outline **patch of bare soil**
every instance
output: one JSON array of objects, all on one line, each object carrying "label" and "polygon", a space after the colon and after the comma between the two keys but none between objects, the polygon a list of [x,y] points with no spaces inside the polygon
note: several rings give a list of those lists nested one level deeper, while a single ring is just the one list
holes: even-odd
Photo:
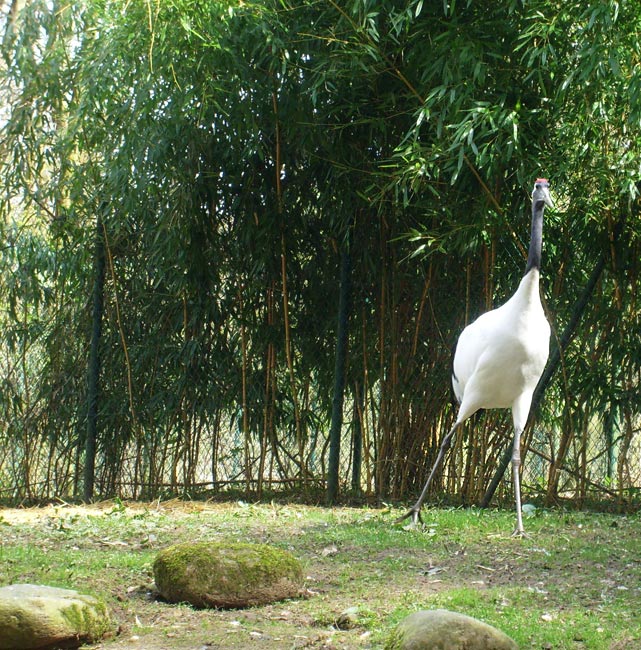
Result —
[{"label": "patch of bare soil", "polygon": [[[589,531],[595,547],[603,546],[608,552],[585,557],[576,539],[588,533],[575,525],[525,541],[473,529],[468,536],[428,535],[402,531],[382,545],[367,541],[367,523],[361,525],[365,536],[361,540],[358,513],[336,510],[329,524],[310,509],[261,506],[260,513],[234,503],[214,504],[175,501],[149,504],[116,504],[109,502],[90,507],[61,505],[29,509],[0,509],[0,550],[6,544],[44,548],[53,553],[75,548],[78,553],[92,554],[101,567],[75,586],[106,598],[118,631],[94,647],[98,650],[229,650],[253,648],[261,650],[355,650],[381,646],[375,630],[384,626],[393,609],[423,602],[431,596],[459,587],[491,591],[497,609],[509,608],[514,586],[535,594],[554,612],[563,611],[568,594],[578,594],[587,611],[597,611],[607,599],[625,591],[638,595],[639,562],[626,551],[626,540],[637,532],[625,523],[617,531],[616,544],[607,526]],[[163,603],[155,591],[149,560],[140,561],[139,557],[152,558],[155,551],[174,543],[196,539],[226,539],[284,544],[302,561],[306,577],[305,591],[299,599],[243,610],[200,610]],[[340,613],[357,606],[363,614],[346,624],[339,622]],[[111,559],[109,554],[138,558],[130,570]],[[386,534],[392,526],[391,519],[368,529],[370,535]],[[631,650],[638,641],[621,638],[609,650]],[[95,529],[79,530],[86,520],[97,522]],[[30,577],[15,567],[12,574]]]},{"label": "patch of bare soil", "polygon": [[[358,624],[349,629],[340,630],[333,624],[341,611],[353,603],[348,597],[334,596],[328,556],[317,552],[295,554],[304,561],[306,570],[306,587],[300,598],[260,607],[237,610],[196,609],[186,605],[164,603],[155,589],[150,567],[134,580],[105,563],[104,570],[75,587],[100,595],[106,600],[115,624],[114,634],[93,647],[97,650],[210,650],[258,648],[262,650],[301,649],[306,648],[333,650],[366,647],[370,634]],[[66,541],[64,536],[48,535],[48,531],[73,531],[74,523],[87,517],[100,519],[110,517],[122,505],[107,502],[89,506],[54,505],[41,508],[0,509],[0,524],[6,524],[5,535],[0,538],[0,556],[3,541],[55,551]],[[228,538],[235,533],[235,528],[226,523],[220,526],[215,523],[220,517],[238,509],[237,504],[214,504],[176,501],[159,504],[126,504],[126,517],[134,521],[158,513],[163,519],[154,529],[152,549],[190,539],[195,535],[213,539]],[[107,521],[93,534],[78,538],[71,535],[69,544],[79,552],[109,551],[127,553],[150,549],[149,540],[136,541],[128,540],[129,530],[114,530],[111,535]],[[241,513],[237,534],[244,540],[265,542],[302,535],[305,521],[299,518],[267,525]],[[200,524],[188,519],[198,514]]]}]

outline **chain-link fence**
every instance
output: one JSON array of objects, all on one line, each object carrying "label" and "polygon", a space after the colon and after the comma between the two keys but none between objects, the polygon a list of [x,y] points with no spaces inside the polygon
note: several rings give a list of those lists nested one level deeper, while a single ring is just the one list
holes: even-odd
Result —
[{"label": "chain-link fence", "polygon": [[[242,429],[242,418],[220,418],[212,420],[219,427],[193,426],[166,438],[144,435],[121,447],[116,460],[104,451],[99,454],[96,475],[97,495],[137,499],[162,498],[178,495],[194,498],[243,494],[253,499],[281,494],[284,498],[322,499],[327,477],[328,443],[326,430],[307,435],[302,447],[292,434],[268,438]],[[569,430],[552,428],[540,423],[526,431],[524,439],[523,490],[525,499],[549,505],[570,502],[578,506],[636,508],[641,481],[641,438],[638,419],[602,423],[587,417],[583,431],[568,423]],[[350,400],[346,404],[341,446],[340,486],[342,499],[409,500],[416,498],[438,449],[439,442],[450,424],[449,410],[428,430],[400,436],[381,427],[380,405],[367,409]],[[0,435],[0,445],[8,450],[0,460],[0,497],[14,501],[77,497],[82,480],[82,457],[79,440],[55,440],[42,436],[9,434],[6,428]],[[463,427],[432,490],[431,498],[439,502],[478,504],[499,467],[501,458],[511,446],[512,432],[509,413],[496,411],[474,417]],[[505,505],[512,499],[511,472],[506,471],[495,499]]]}]

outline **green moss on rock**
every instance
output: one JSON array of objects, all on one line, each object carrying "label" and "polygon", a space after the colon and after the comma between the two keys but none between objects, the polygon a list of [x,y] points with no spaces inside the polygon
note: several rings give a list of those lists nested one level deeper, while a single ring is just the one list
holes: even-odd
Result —
[{"label": "green moss on rock", "polygon": [[197,607],[210,607],[233,608],[258,605],[297,596],[303,584],[303,572],[299,561],[288,552],[263,544],[198,542],[175,545],[160,552],[154,563],[154,575],[158,591],[169,602],[187,602]]},{"label": "green moss on rock", "polygon": [[110,623],[108,611],[105,604],[93,598],[89,604],[85,599],[82,605],[77,602],[73,602],[67,607],[61,608],[60,612],[62,617],[68,622],[70,628],[82,631],[83,638],[89,641],[94,641],[100,639],[108,632]]}]

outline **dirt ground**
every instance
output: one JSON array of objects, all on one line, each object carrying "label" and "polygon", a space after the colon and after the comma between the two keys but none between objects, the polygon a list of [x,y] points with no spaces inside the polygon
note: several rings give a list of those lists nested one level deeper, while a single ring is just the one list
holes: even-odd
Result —
[{"label": "dirt ground", "polygon": [[[114,621],[114,635],[93,647],[99,650],[216,650],[250,648],[272,650],[309,648],[335,650],[382,647],[383,630],[388,624],[390,612],[462,587],[493,594],[496,611],[510,610],[513,587],[524,586],[549,608],[550,621],[561,616],[569,593],[588,611],[597,611],[623,591],[639,596],[640,563],[627,552],[627,540],[636,535],[636,526],[624,520],[600,520],[598,526],[567,525],[561,532],[541,526],[530,541],[511,540],[503,518],[493,528],[475,529],[455,535],[440,535],[440,523],[420,534],[395,531],[380,513],[336,509],[330,513],[300,506],[251,508],[244,505],[171,501],[160,504],[127,504],[126,508],[109,503],[89,507],[64,505],[27,509],[0,509],[1,546],[20,544],[50,549],[51,556],[74,549],[102,565],[85,576],[79,567],[77,572],[88,591],[106,598]],[[164,603],[155,591],[150,562],[139,560],[171,543],[190,540],[222,538],[287,545],[303,563],[306,579],[302,598],[244,610],[200,610]],[[13,582],[43,580],[36,570],[14,566]],[[587,558],[581,540],[589,533],[590,544],[607,546],[609,553]],[[629,650],[640,647],[634,638],[619,637],[615,643],[603,645],[612,650]],[[356,606],[359,611],[345,621],[340,615]],[[611,526],[616,526],[617,544],[613,547]],[[103,551],[111,553],[102,563]]]}]

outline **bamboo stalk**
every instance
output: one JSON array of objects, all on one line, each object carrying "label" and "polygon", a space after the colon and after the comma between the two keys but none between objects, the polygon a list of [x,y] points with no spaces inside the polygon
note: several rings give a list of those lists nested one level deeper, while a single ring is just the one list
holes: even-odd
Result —
[{"label": "bamboo stalk", "polygon": [[272,94],[272,98],[275,121],[276,146],[275,153],[275,174],[277,209],[281,222],[281,276],[285,341],[285,348],[286,360],[290,382],[291,396],[294,409],[295,426],[299,460],[300,480],[304,490],[307,491],[307,483],[308,475],[305,462],[304,445],[297,391],[292,352],[291,332],[289,314],[289,297],[287,279],[287,253],[285,228],[283,220],[283,212],[281,174],[282,165],[281,158],[281,143],[279,115],[277,94],[275,89]]},{"label": "bamboo stalk", "polygon": [[389,444],[388,435],[388,430],[386,426],[387,414],[387,399],[385,375],[385,351],[387,288],[387,272],[386,257],[384,246],[386,240],[384,219],[381,219],[380,243],[381,249],[381,283],[379,301],[379,330],[378,334],[379,346],[379,380],[380,384],[379,401],[379,416],[377,422],[377,429],[374,437],[379,441],[375,477],[375,489],[379,495],[386,493],[385,462],[387,458]]},{"label": "bamboo stalk", "polygon": [[238,285],[238,298],[240,318],[241,322],[240,326],[241,342],[241,355],[242,359],[241,370],[242,394],[242,414],[244,442],[244,458],[246,489],[247,494],[249,494],[252,479],[251,474],[250,444],[249,436],[250,436],[248,420],[247,387],[247,351],[246,330],[244,322],[244,314],[242,293],[243,289],[242,285]]},{"label": "bamboo stalk", "polygon": [[412,358],[416,355],[420,328],[426,300],[431,285],[432,273],[432,262],[431,259],[428,266],[428,270],[419,304],[419,308],[416,317],[414,336],[412,346]]},{"label": "bamboo stalk", "polygon": [[123,326],[122,321],[119,297],[118,298],[117,284],[112,254],[105,225],[102,223],[106,256],[111,279],[114,287],[114,301],[117,325],[125,359],[129,405],[133,423],[136,430],[138,427],[138,421],[135,410],[134,404],[132,371],[130,357]]},{"label": "bamboo stalk", "polygon": [[368,362],[367,343],[367,328],[366,324],[367,320],[364,307],[362,308],[362,326],[363,370],[363,400],[360,406],[362,409],[361,418],[363,430],[363,453],[365,460],[366,482],[366,493],[370,493],[373,487],[372,481],[375,470],[375,454],[372,453],[370,424],[368,415],[370,411],[368,407],[369,381]]},{"label": "bamboo stalk", "polygon": [[[262,493],[268,439],[272,439],[273,433],[275,392],[274,387],[275,348],[271,339],[267,346],[265,366],[265,384],[263,418],[263,429],[261,443],[257,488],[259,497]],[[269,330],[274,324],[274,281],[267,287],[265,304],[266,314],[266,322]],[[271,489],[273,475],[274,457],[276,452],[274,444],[270,458],[268,476],[268,488]]]},{"label": "bamboo stalk", "polygon": [[624,493],[627,485],[631,483],[630,477],[628,455],[634,432],[631,410],[628,403],[624,403],[623,407],[625,428],[625,432],[620,445],[617,467],[618,483],[618,496],[619,506],[622,507],[624,503]]}]

